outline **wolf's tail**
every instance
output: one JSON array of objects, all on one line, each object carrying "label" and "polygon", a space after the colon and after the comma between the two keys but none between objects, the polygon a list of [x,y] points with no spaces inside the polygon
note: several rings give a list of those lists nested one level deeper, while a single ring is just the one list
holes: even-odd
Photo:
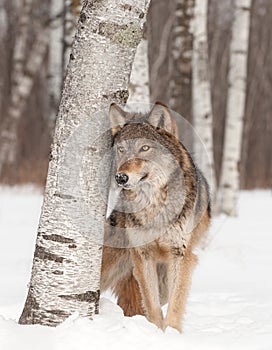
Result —
[{"label": "wolf's tail", "polygon": [[119,281],[114,288],[114,292],[118,298],[117,301],[118,305],[123,309],[125,316],[144,315],[144,310],[142,304],[142,300],[138,284],[131,272],[129,276]]}]

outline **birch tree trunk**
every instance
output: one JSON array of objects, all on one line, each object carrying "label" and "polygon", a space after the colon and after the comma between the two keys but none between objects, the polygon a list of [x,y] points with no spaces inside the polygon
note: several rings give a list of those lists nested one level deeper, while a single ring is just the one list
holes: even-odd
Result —
[{"label": "birch tree trunk", "polygon": [[62,86],[63,80],[63,67],[62,69],[63,61],[63,22],[64,6],[64,2],[60,0],[51,0],[50,15],[50,35],[49,58],[49,96],[50,118],[50,125],[53,126],[55,122],[57,111],[59,105]]},{"label": "birch tree trunk", "polygon": [[149,88],[149,77],[148,54],[148,42],[146,38],[143,38],[138,46],[132,68],[130,79],[128,104],[133,103],[141,103],[146,105],[150,103]]},{"label": "birch tree trunk", "polygon": [[239,164],[241,157],[241,147],[243,127],[243,122],[245,107],[247,68],[248,47],[249,37],[251,0],[235,0],[234,21],[232,29],[232,37],[230,51],[229,86],[228,93],[227,109],[223,155],[221,176],[219,204],[221,212],[225,213],[232,216],[237,215],[237,202],[239,187]]},{"label": "birch tree trunk", "polygon": [[[23,324],[39,324],[55,326],[76,311],[83,317],[90,317],[98,310],[99,294],[100,266],[103,240],[104,220],[106,211],[107,193],[102,196],[101,189],[107,190],[109,167],[107,159],[111,141],[110,137],[108,117],[105,113],[112,101],[123,105],[127,99],[129,78],[136,48],[142,38],[142,29],[149,1],[143,0],[110,0],[96,1],[90,0],[84,2],[66,76],[55,132],[45,194],[36,243],[30,287],[24,309],[19,322]],[[101,163],[106,165],[101,170]]]},{"label": "birch tree trunk", "polygon": [[15,43],[13,55],[13,65],[11,95],[10,107],[7,115],[2,122],[2,125],[0,133],[0,175],[5,162],[13,162],[15,158],[15,154],[14,149],[16,149],[16,129],[21,112],[21,111],[18,105],[20,102],[20,94],[18,93],[23,87],[21,83],[23,75],[24,69],[25,57],[28,34],[28,26],[32,4],[32,0],[24,0],[20,8],[21,17],[19,21],[18,32]]},{"label": "birch tree trunk", "polygon": [[197,158],[197,162],[200,168],[208,180],[212,191],[215,191],[214,157],[213,152],[213,121],[211,99],[211,93],[209,72],[208,65],[208,53],[207,30],[207,22],[208,0],[195,0],[194,36],[193,49],[193,117],[195,130],[202,142],[198,139],[195,140],[195,153]]},{"label": "birch tree trunk", "polygon": [[1,54],[0,67],[0,120],[1,122],[1,117],[2,109],[3,105],[2,105],[4,93],[5,86],[3,85],[5,84],[4,73],[6,58],[6,54],[5,41],[8,25],[8,20],[6,11],[3,0],[0,0],[0,50]]},{"label": "birch tree trunk", "polygon": [[192,23],[193,23],[195,0],[176,0],[175,17],[172,32],[172,45],[171,50],[170,73],[170,107],[175,111],[192,123],[192,63],[193,41],[193,28]]},{"label": "birch tree trunk", "polygon": [[64,7],[63,30],[63,43],[64,41],[63,49],[63,55],[62,70],[63,68],[62,76],[65,77],[66,71],[70,56],[72,44],[76,31],[76,27],[82,5],[82,0],[61,0],[64,1]]},{"label": "birch tree trunk", "polygon": [[0,173],[1,175],[2,168],[6,163],[10,164],[15,163],[17,151],[17,137],[18,125],[34,83],[34,78],[40,69],[45,57],[48,46],[48,32],[46,28],[40,30],[38,35],[32,48],[25,67],[23,65],[26,46],[23,46],[24,37],[22,41],[18,38],[20,42],[15,50],[15,61],[13,73],[13,80],[10,104],[8,110],[7,117],[4,119],[0,135]]}]

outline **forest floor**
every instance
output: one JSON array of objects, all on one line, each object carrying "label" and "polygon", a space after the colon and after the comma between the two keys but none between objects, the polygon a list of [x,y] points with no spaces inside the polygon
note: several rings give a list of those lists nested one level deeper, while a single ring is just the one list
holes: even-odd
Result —
[{"label": "forest floor", "polygon": [[229,350],[272,350],[272,191],[263,191],[241,192],[239,203],[239,218],[229,218],[222,216],[214,219],[207,248],[199,251],[199,264],[195,272],[184,321],[182,335],[170,328],[164,333],[151,324],[142,315],[130,318],[124,317],[121,309],[115,303],[109,293],[102,297],[100,311],[93,321],[79,318],[74,314],[61,325],[55,328],[39,326],[19,326],[16,322],[22,310],[26,295],[30,274],[38,222],[42,200],[42,196],[39,190],[27,186],[16,188],[0,187],[0,350],[52,350],[119,349],[150,349],[223,350]]}]

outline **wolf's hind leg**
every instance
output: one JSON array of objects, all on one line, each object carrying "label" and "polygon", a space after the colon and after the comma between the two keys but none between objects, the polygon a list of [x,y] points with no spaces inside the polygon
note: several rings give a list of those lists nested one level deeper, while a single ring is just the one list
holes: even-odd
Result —
[{"label": "wolf's hind leg", "polygon": [[197,258],[195,254],[193,254],[190,245],[185,252],[184,256],[173,256],[169,265],[169,270],[170,296],[167,314],[164,323],[164,328],[167,328],[169,326],[174,328],[181,332],[181,324],[185,309],[185,305],[187,300],[188,295],[192,277],[192,273],[197,262]]},{"label": "wolf's hind leg", "polygon": [[142,300],[138,284],[133,275],[131,274],[126,277],[117,283],[114,288],[114,292],[118,299],[117,300],[118,305],[123,309],[125,316],[144,315],[142,304]]}]

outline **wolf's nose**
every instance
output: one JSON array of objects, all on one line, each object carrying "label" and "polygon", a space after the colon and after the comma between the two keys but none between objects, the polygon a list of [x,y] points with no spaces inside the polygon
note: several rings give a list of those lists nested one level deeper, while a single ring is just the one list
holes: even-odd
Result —
[{"label": "wolf's nose", "polygon": [[127,174],[125,173],[118,173],[115,175],[115,179],[118,185],[123,185],[127,183],[129,178]]}]

